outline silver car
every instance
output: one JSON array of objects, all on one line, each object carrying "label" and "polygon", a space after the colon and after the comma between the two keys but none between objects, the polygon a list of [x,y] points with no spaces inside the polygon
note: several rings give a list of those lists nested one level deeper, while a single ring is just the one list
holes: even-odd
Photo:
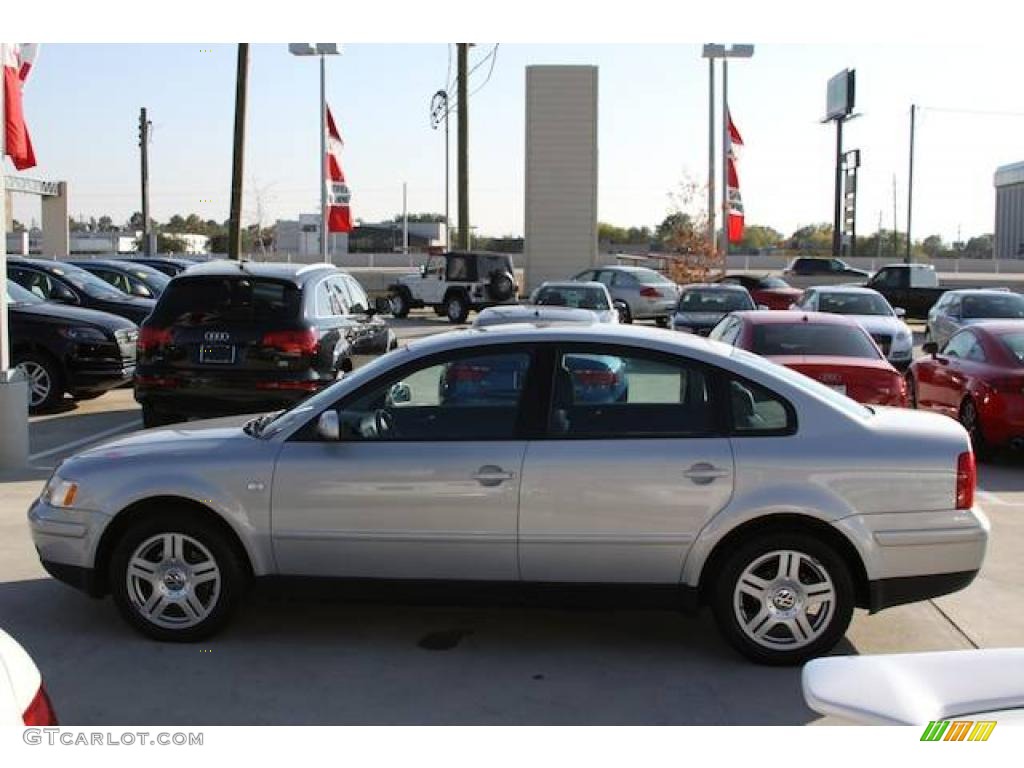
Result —
[{"label": "silver car", "polygon": [[679,297],[680,289],[675,282],[654,270],[642,267],[612,265],[584,271],[574,277],[574,281],[595,281],[603,284],[607,287],[622,322],[627,324],[637,320],[655,319],[660,326],[667,327]]},{"label": "silver car", "polygon": [[1024,326],[1024,296],[1004,289],[965,289],[946,291],[928,313],[925,341],[934,341],[940,349],[959,331],[970,325],[989,320],[1021,319]]},{"label": "silver car", "polygon": [[798,309],[851,316],[868,332],[891,364],[901,371],[905,371],[912,361],[913,341],[912,332],[903,319],[905,312],[901,309],[894,309],[882,295],[873,289],[857,286],[809,287],[793,305]]},{"label": "silver car", "polygon": [[275,574],[359,579],[438,580],[513,585],[628,586],[630,595],[661,598],[674,609],[710,606],[725,637],[751,660],[774,664],[798,663],[828,651],[844,634],[856,606],[872,611],[960,590],[971,582],[983,562],[990,525],[974,504],[974,464],[967,432],[952,419],[915,410],[864,407],[808,378],[749,353],[702,338],[625,325],[553,326],[510,325],[445,333],[384,355],[288,411],[237,421],[229,419],[138,432],[81,452],[60,465],[27,513],[35,545],[48,572],[97,596],[109,593],[128,622],[152,638],[196,641],[223,627],[251,578]]}]

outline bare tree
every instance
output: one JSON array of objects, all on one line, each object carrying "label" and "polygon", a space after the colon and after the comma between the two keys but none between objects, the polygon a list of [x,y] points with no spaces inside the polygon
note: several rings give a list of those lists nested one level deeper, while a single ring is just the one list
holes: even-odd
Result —
[{"label": "bare tree", "polygon": [[716,255],[709,241],[708,231],[709,221],[707,210],[702,204],[706,197],[706,186],[697,182],[687,173],[674,190],[668,193],[671,205],[669,215],[659,228],[663,243],[670,257],[668,268],[669,277],[678,283],[703,282],[714,273],[726,271],[724,255]]},{"label": "bare tree", "polygon": [[248,216],[251,226],[255,228],[255,242],[250,246],[259,252],[261,261],[267,261],[268,255],[266,244],[270,234],[267,230],[266,219],[269,206],[273,203],[274,197],[271,191],[275,183],[259,184],[257,178],[252,178],[249,186],[251,198],[251,208]]}]

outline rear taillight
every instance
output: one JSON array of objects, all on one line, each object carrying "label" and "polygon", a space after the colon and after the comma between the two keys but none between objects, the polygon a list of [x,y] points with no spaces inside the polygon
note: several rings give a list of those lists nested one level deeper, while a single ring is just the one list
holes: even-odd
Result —
[{"label": "rear taillight", "polygon": [[973,506],[976,481],[976,464],[973,452],[967,451],[958,456],[955,503],[956,509],[969,509]]},{"label": "rear taillight", "polygon": [[315,330],[311,329],[296,331],[274,331],[265,333],[261,342],[262,346],[272,348],[283,354],[290,355],[314,355],[318,347],[319,339]]},{"label": "rear taillight", "polygon": [[171,343],[172,339],[172,329],[164,328],[144,327],[140,329],[137,343],[138,353],[153,351]]},{"label": "rear taillight", "polygon": [[573,377],[579,385],[590,386],[613,386],[618,383],[618,375],[612,371],[590,370],[578,370],[573,373]]},{"label": "rear taillight", "polygon": [[648,298],[658,298],[662,296],[658,289],[648,286],[640,288],[639,295]]},{"label": "rear taillight", "polygon": [[278,381],[270,380],[257,382],[254,387],[258,390],[282,390],[315,391],[327,382],[315,380],[283,381]]},{"label": "rear taillight", "polygon": [[22,718],[25,726],[58,726],[57,717],[44,687],[41,683],[39,688],[28,707],[24,712]]},{"label": "rear taillight", "polygon": [[894,405],[901,407],[907,407],[909,404],[909,396],[906,382],[902,375],[896,374],[894,384],[891,391],[894,393]]},{"label": "rear taillight", "polygon": [[180,387],[182,383],[180,379],[172,377],[141,375],[136,375],[135,380],[136,386],[147,388],[159,388],[163,389]]}]

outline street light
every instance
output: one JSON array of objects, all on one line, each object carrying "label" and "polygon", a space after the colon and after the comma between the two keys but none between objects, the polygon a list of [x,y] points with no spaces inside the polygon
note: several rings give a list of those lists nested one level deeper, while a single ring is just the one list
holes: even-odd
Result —
[{"label": "street light", "polygon": [[715,133],[714,120],[714,59],[722,59],[722,121],[723,125],[722,168],[722,199],[723,230],[722,251],[725,256],[728,252],[728,238],[727,225],[728,207],[727,166],[728,128],[726,115],[728,107],[728,74],[727,63],[729,58],[752,58],[754,51],[754,46],[750,44],[735,44],[730,47],[720,44],[704,44],[701,56],[709,60],[709,158],[708,181],[708,207],[709,245],[713,256],[716,251],[715,244],[715,228],[714,137]]},{"label": "street light", "polygon": [[288,47],[290,54],[297,56],[320,56],[320,172],[321,208],[320,245],[321,257],[324,262],[329,262],[328,249],[328,233],[327,229],[328,221],[327,198],[326,119],[325,71],[325,57],[329,55],[338,55],[342,52],[340,46],[336,43],[290,43]]}]

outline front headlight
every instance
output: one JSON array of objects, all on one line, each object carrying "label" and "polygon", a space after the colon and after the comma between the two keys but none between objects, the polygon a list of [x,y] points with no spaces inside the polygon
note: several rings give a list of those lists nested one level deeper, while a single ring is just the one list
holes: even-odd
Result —
[{"label": "front headlight", "polygon": [[42,500],[51,506],[59,508],[72,508],[78,492],[78,483],[55,476],[50,479],[41,496]]},{"label": "front headlight", "polygon": [[912,335],[909,333],[903,334],[901,333],[894,338],[892,346],[893,350],[910,350],[913,345]]},{"label": "front headlight", "polygon": [[58,332],[67,339],[78,342],[87,343],[105,343],[109,341],[108,337],[104,333],[98,329],[89,327],[71,327],[60,329]]}]

